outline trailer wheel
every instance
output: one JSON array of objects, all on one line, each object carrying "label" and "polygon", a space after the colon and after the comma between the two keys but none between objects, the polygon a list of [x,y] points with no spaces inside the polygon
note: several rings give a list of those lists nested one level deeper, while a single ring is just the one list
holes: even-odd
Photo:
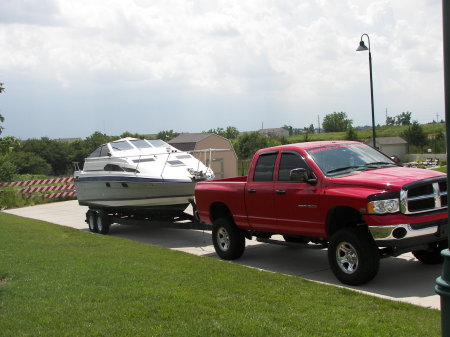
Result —
[{"label": "trailer wheel", "polygon": [[98,232],[97,225],[97,213],[93,211],[89,211],[86,213],[87,221],[90,232],[96,233]]},{"label": "trailer wheel", "polygon": [[108,234],[110,227],[111,223],[109,218],[107,215],[103,215],[99,214],[97,217],[96,222],[97,232],[101,234]]},{"label": "trailer wheel", "polygon": [[242,231],[238,228],[235,225],[232,221],[226,218],[217,218],[213,223],[212,234],[212,238],[216,253],[223,259],[228,260],[232,260],[241,257],[244,252],[245,248],[245,237]]},{"label": "trailer wheel", "polygon": [[331,237],[328,252],[328,257],[330,266],[336,278],[345,284],[354,285],[360,285],[368,282],[374,278],[378,272],[380,256],[376,245],[366,229],[354,227],[348,227],[338,231]]}]

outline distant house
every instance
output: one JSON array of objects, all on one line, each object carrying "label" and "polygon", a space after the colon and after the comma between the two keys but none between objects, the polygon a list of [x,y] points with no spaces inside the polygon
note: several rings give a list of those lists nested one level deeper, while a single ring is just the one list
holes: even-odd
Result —
[{"label": "distant house", "polygon": [[283,128],[269,128],[267,129],[262,129],[258,131],[260,135],[261,135],[272,138],[277,137],[288,137],[289,135],[289,131]]},{"label": "distant house", "polygon": [[[403,161],[405,157],[408,152],[408,143],[403,138],[399,137],[375,137],[376,142],[375,142],[377,149],[384,153],[390,157],[395,156],[399,158]],[[372,138],[366,141],[366,145],[367,144],[372,146]]]},{"label": "distant house", "polygon": [[216,134],[198,133],[184,133],[168,141],[169,144],[182,151],[191,152],[195,157],[203,162],[207,166],[211,164],[211,168],[214,172],[217,179],[224,178],[233,177],[237,175],[237,157],[231,142],[227,139]]}]

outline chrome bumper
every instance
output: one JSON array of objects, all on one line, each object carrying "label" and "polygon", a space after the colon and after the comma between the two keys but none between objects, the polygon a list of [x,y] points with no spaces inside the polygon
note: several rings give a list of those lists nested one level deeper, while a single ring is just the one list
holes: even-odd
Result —
[{"label": "chrome bumper", "polygon": [[429,235],[438,234],[439,226],[437,225],[419,229],[413,229],[410,224],[396,224],[398,225],[380,226],[370,226],[368,227],[375,241],[387,241],[391,240],[394,241],[403,239],[412,238]]}]

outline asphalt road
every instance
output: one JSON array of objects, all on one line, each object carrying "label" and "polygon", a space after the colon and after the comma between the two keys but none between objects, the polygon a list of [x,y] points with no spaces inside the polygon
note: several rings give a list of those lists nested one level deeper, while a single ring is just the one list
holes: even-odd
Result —
[{"label": "asphalt road", "polygon": [[[431,308],[440,309],[440,297],[434,292],[435,280],[441,273],[442,265],[425,265],[419,262],[410,254],[404,254],[399,257],[383,259],[380,264],[380,269],[376,278],[367,285],[356,287],[343,286],[335,278],[328,265],[326,250],[320,250],[297,247],[287,247],[267,244],[246,240],[247,247],[243,256],[234,262],[243,265],[264,270],[291,275],[336,286],[352,289],[371,295]],[[211,233],[206,231],[160,228],[149,226],[125,225],[112,225],[109,235],[164,247],[193,254],[217,258],[212,244]],[[24,217],[41,220],[56,224],[75,228],[87,231],[87,225],[84,221],[87,207],[79,206],[77,200],[33,206],[8,210],[4,212]]]}]

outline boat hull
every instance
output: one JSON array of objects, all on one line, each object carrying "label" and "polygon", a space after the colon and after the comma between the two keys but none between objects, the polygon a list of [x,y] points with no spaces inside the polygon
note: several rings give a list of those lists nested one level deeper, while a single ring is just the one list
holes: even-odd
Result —
[{"label": "boat hull", "polygon": [[189,199],[194,199],[194,194],[195,182],[189,181],[171,181],[143,178],[127,177],[79,177],[75,179],[75,186],[78,200],[80,205],[92,207],[107,208],[118,210],[132,210],[145,212],[178,211],[183,211],[189,203]]}]

